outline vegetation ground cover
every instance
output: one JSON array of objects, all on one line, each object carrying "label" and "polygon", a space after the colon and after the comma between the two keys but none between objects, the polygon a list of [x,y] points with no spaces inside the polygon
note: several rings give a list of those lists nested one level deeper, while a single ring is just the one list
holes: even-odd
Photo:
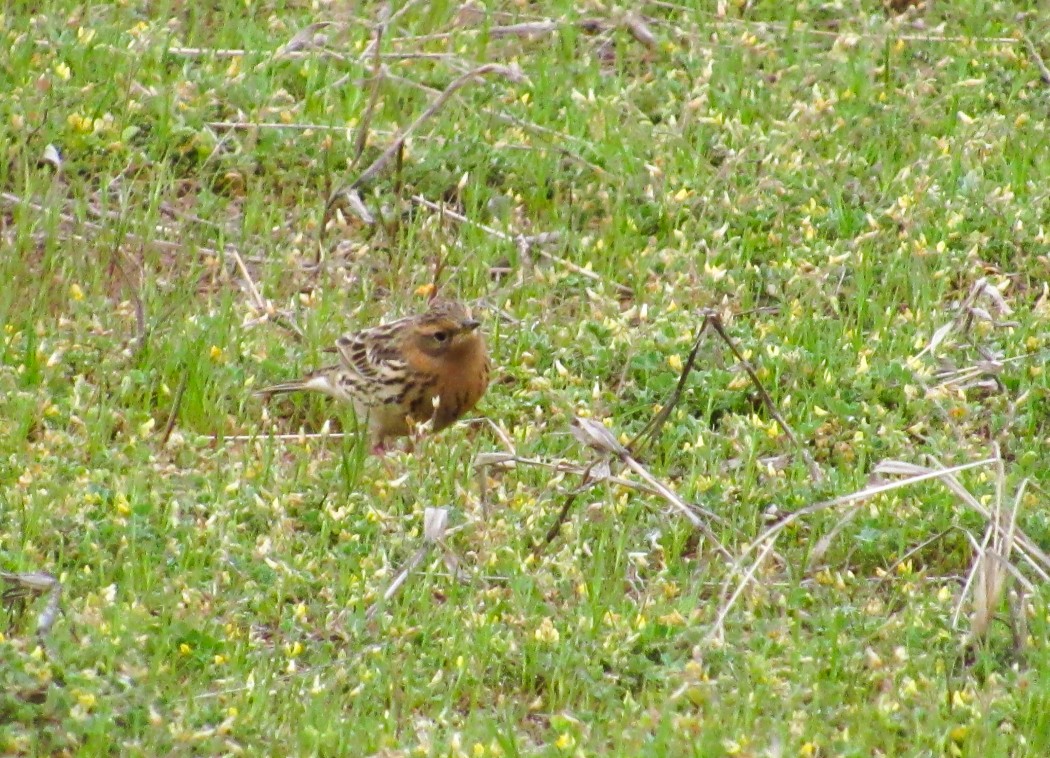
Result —
[{"label": "vegetation ground cover", "polygon": [[[216,2],[8,5],[0,17],[0,251],[0,563],[9,591],[0,616],[0,748],[5,754],[698,755],[1045,755],[1050,749],[1050,618],[1037,550],[1050,546],[1047,498],[1050,173],[1050,22],[1026,2],[482,2]],[[435,289],[476,304],[490,341],[495,377],[477,417],[381,458],[366,456],[348,412],[319,397],[263,404],[251,391],[325,362],[324,350],[344,331],[420,310]],[[705,314],[715,314],[755,375],[709,330],[665,424],[635,456],[655,480],[700,511],[708,537],[618,459],[588,467],[601,455],[571,435],[573,418],[599,421],[624,445],[660,411],[679,382]],[[963,467],[974,468],[788,518],[790,513],[901,478],[883,462]],[[448,517],[440,546],[424,530],[427,512]],[[395,592],[397,575],[427,545],[431,549]]]}]

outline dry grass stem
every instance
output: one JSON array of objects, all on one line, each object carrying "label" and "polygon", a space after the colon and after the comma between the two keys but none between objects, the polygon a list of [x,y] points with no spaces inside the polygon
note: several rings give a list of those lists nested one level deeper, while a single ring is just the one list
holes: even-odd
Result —
[{"label": "dry grass stem", "polygon": [[[420,565],[435,544],[442,547],[448,521],[448,509],[427,507],[424,514],[424,544],[418,548],[405,565],[398,573],[384,592],[380,600],[374,603],[365,613],[365,620],[373,619],[381,607],[393,597],[405,583],[412,572]],[[450,570],[456,573],[456,566],[450,565]]]},{"label": "dry grass stem", "polygon": [[374,51],[374,57],[368,102],[361,117],[356,136],[351,167],[355,168],[367,144],[370,125],[378,102],[383,76],[383,70],[381,53],[382,39],[390,19],[391,11],[390,3],[386,3],[381,8],[378,22],[376,23],[374,37],[369,47]]},{"label": "dry grass stem", "polygon": [[[439,213],[443,216],[478,229],[495,238],[515,245],[524,259],[534,252],[542,258],[594,281],[605,283],[605,279],[595,272],[545,250],[541,246],[556,242],[561,239],[561,233],[557,232],[540,233],[532,235],[510,234],[473,220],[443,205],[432,201],[420,195],[411,196],[412,202]],[[626,295],[633,294],[633,290],[627,286],[614,282],[609,283],[616,291]]]},{"label": "dry grass stem", "polygon": [[[730,609],[766,557],[776,539],[786,528],[800,519],[815,513],[848,505],[856,505],[875,496],[926,481],[937,479],[948,484],[953,475],[959,472],[995,463],[998,458],[991,457],[945,469],[930,470],[926,469],[905,479],[871,486],[843,496],[804,507],[790,514],[765,530],[735,558],[723,586],[723,597],[727,598],[722,604],[709,638],[714,638],[722,634],[722,627]],[[887,460],[875,468],[875,473],[897,473],[902,470],[900,462]],[[747,570],[743,568],[745,561],[751,553],[755,552],[760,546],[764,546],[759,556]],[[741,577],[732,593],[726,594],[734,576]],[[908,469],[915,468],[912,464],[904,464]]]},{"label": "dry grass stem", "polygon": [[696,513],[691,506],[679,497],[676,493],[653,476],[641,463],[634,459],[626,448],[618,442],[610,430],[597,421],[576,416],[572,422],[571,431],[578,441],[602,454],[610,456],[619,460],[638,475],[676,510],[708,539],[719,553],[732,562],[733,557],[703,520]]},{"label": "dry grass stem", "polygon": [[642,439],[654,440],[681,397],[688,377],[694,366],[703,337],[708,328],[713,329],[727,345],[740,365],[747,373],[768,411],[805,461],[813,482],[823,481],[823,474],[815,461],[779,412],[750,363],[745,359],[725,330],[721,318],[715,311],[703,311],[703,319],[696,333],[693,345],[680,373],[679,380],[668,401],[664,403],[660,411],[628,444],[628,449],[635,450]]},{"label": "dry grass stem", "polygon": [[497,64],[486,64],[477,67],[457,78],[444,89],[439,97],[433,102],[412,122],[400,131],[393,141],[373,163],[358,176],[350,186],[355,189],[376,176],[397,153],[413,132],[440,110],[459,89],[484,77],[493,74],[500,76],[513,83],[528,83],[520,69]]},{"label": "dry grass stem", "polygon": [[459,89],[488,75],[495,74],[515,83],[528,82],[519,68],[494,64],[487,64],[475,68],[460,76],[445,88],[416,119],[399,131],[389,146],[350,184],[341,186],[331,194],[322,215],[321,236],[323,241],[331,213],[339,199],[343,197],[347,190],[356,190],[374,177],[394,158],[401,153],[405,142],[418,128],[440,110],[444,105]]},{"label": "dry grass stem", "polygon": [[1044,84],[1050,85],[1050,68],[1048,68],[1036,46],[1028,34],[1023,34],[1022,38],[1030,57],[1040,73],[1040,78]]},{"label": "dry grass stem", "polygon": [[164,429],[161,436],[161,447],[165,446],[168,442],[174,429],[189,378],[189,369],[184,369],[181,376]]}]

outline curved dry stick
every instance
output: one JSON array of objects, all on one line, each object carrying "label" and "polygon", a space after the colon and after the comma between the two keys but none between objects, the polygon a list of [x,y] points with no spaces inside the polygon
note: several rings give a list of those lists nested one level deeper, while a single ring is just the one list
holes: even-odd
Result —
[{"label": "curved dry stick", "polygon": [[769,413],[773,418],[801,455],[809,470],[811,479],[817,483],[822,482],[824,477],[820,468],[779,412],[755,371],[748,361],[743,356],[725,330],[720,317],[714,313],[709,313],[706,319],[707,323],[714,329],[728,346],[753,383]]},{"label": "curved dry stick", "polygon": [[494,63],[480,66],[458,77],[411,123],[397,134],[392,142],[376,160],[349,185],[345,185],[333,192],[326,206],[322,219],[322,231],[333,206],[337,199],[347,190],[354,190],[378,174],[400,150],[410,135],[446,104],[453,94],[476,78],[493,73],[500,74],[515,83],[527,82],[527,79],[518,67],[510,67]]},{"label": "curved dry stick", "polygon": [[[931,471],[904,479],[872,486],[843,496],[804,507],[791,513],[768,528],[747,545],[731,565],[723,585],[722,594],[724,598],[734,576],[742,576],[736,588],[722,605],[716,620],[708,634],[707,639],[715,639],[721,632],[729,611],[752,578],[778,536],[787,527],[807,515],[871,498],[879,494],[933,479],[945,480],[955,473],[997,462],[993,456],[948,468]],[[768,541],[766,547],[745,572],[744,567],[746,557]]]},{"label": "curved dry stick", "polygon": [[409,136],[421,125],[443,107],[454,93],[476,78],[492,73],[501,74],[513,83],[520,83],[528,81],[519,68],[506,66],[499,64],[485,64],[465,73],[456,79],[410,124],[397,135],[394,140],[382,154],[350,185],[349,189],[356,189],[373,177],[395,156]]},{"label": "curved dry stick", "polygon": [[374,50],[373,70],[369,100],[359,125],[354,147],[353,164],[355,166],[363,153],[366,145],[370,126],[379,98],[379,94],[383,76],[383,71],[381,51],[382,39],[390,20],[391,6],[387,2],[380,11],[379,19],[376,25],[374,38],[370,45]]}]

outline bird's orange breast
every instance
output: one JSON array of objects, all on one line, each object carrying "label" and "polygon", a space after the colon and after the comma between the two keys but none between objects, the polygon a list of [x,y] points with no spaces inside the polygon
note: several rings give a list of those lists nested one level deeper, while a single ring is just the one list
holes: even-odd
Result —
[{"label": "bird's orange breast", "polygon": [[452,351],[437,362],[435,390],[439,401],[433,416],[433,426],[435,431],[448,426],[474,407],[483,396],[488,386],[489,370],[484,341],[479,335],[459,351]]}]

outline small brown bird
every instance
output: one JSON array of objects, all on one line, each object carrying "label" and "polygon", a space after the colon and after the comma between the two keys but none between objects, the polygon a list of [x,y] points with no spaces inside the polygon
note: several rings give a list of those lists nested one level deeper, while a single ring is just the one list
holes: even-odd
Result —
[{"label": "small brown bird", "polygon": [[382,454],[389,438],[408,435],[416,424],[432,420],[432,430],[438,431],[450,425],[475,406],[486,390],[490,373],[484,338],[478,331],[479,323],[465,305],[455,301],[433,300],[426,312],[342,336],[336,340],[335,351],[339,353],[340,362],[314,371],[299,380],[266,387],[255,393],[268,397],[276,394],[304,390],[318,391],[353,405],[358,419],[367,423],[374,453]]}]

